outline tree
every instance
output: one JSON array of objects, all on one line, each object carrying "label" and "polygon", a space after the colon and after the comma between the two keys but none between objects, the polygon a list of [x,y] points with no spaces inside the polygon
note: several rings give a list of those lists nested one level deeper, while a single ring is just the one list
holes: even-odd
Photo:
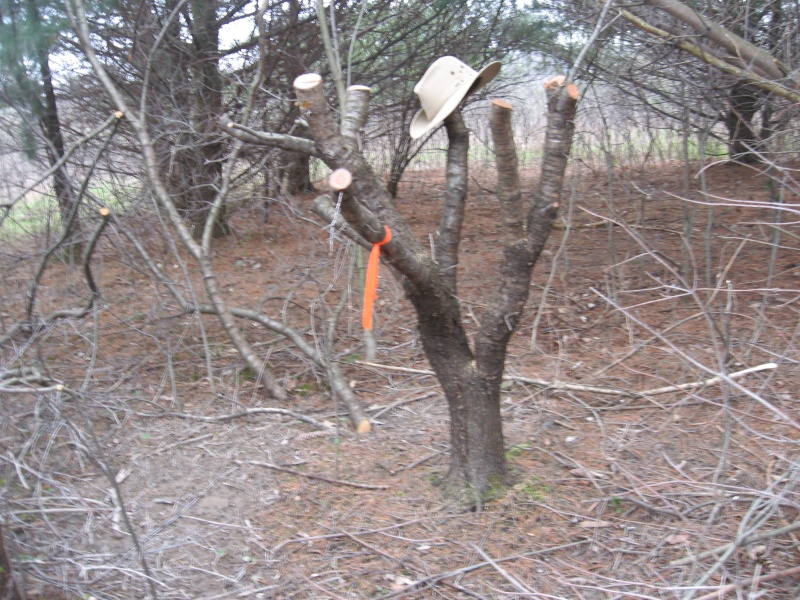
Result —
[{"label": "tree", "polygon": [[3,0],[0,4],[0,69],[5,72],[1,93],[3,103],[13,108],[19,116],[21,138],[29,156],[35,155],[37,145],[34,139],[38,137],[46,155],[48,164],[53,170],[53,187],[65,233],[65,239],[72,242],[79,228],[78,201],[75,192],[71,187],[67,167],[63,162],[65,151],[64,139],[50,62],[59,32],[64,28],[63,13],[45,0]]},{"label": "tree", "polygon": [[[587,67],[587,76],[606,82],[619,92],[633,97],[656,113],[682,123],[687,117],[701,132],[717,121],[725,124],[730,157],[742,162],[754,162],[768,150],[767,142],[781,124],[773,120],[787,105],[799,103],[798,76],[788,66],[796,63],[797,49],[794,41],[800,20],[795,3],[776,0],[707,3],[666,0],[648,0],[636,6],[591,0],[582,3],[536,2],[534,8],[555,21],[574,23],[573,28],[582,29],[591,26],[603,6],[609,3],[623,19],[607,19],[603,33]],[[552,47],[558,56],[567,59],[574,50],[570,45],[558,44]]]},{"label": "tree", "polygon": [[[230,191],[236,161],[242,146],[238,143],[228,150],[228,161],[221,173],[220,181],[214,186],[215,194],[197,240],[169,191],[169,187],[159,163],[158,141],[154,138],[147,122],[147,86],[139,87],[138,110],[129,101],[124,89],[109,72],[95,50],[84,4],[78,0],[66,4],[68,14],[82,49],[110,103],[117,109],[116,116],[120,120],[124,118],[132,137],[132,148],[139,152],[150,193],[183,247],[197,264],[201,273],[208,303],[184,293],[151,257],[146,248],[132,235],[126,234],[149,271],[168,291],[181,311],[191,314],[208,314],[216,316],[232,344],[251,370],[258,375],[269,396],[278,400],[287,400],[287,390],[276,380],[266,362],[248,339],[238,321],[256,322],[286,338],[317,367],[324,370],[331,387],[348,408],[355,428],[360,432],[368,431],[371,425],[343,376],[339,366],[286,323],[272,318],[259,309],[254,310],[230,305],[225,299],[213,261],[212,241],[214,226]],[[245,118],[249,117],[265,63],[260,62],[253,79],[247,90]],[[313,142],[295,137],[296,143],[284,146],[287,151],[307,153]],[[155,37],[164,36],[171,25],[168,20]],[[264,37],[262,29],[260,40],[263,49]],[[257,20],[263,19],[263,12],[258,12]],[[5,339],[20,329],[16,328]],[[146,71],[154,66],[148,63]],[[277,409],[293,414],[286,409]]]},{"label": "tree", "polygon": [[[436,251],[439,262],[434,262],[393,204],[390,193],[358,149],[353,127],[339,128],[323,92],[322,76],[306,73],[294,81],[303,117],[308,122],[314,146],[308,150],[335,170],[336,189],[342,193],[342,214],[352,229],[353,236],[370,244],[381,243],[391,230],[391,241],[384,246],[386,260],[401,280],[407,297],[416,311],[423,348],[447,398],[451,421],[451,463],[447,479],[448,488],[456,493],[470,492],[466,499],[479,504],[495,488],[507,481],[500,406],[500,390],[507,345],[520,319],[528,296],[531,272],[547,240],[557,212],[570,145],[578,96],[577,88],[559,77],[548,82],[548,125],[540,183],[532,198],[523,200],[519,187],[515,152],[510,123],[511,106],[503,101],[493,102],[491,120],[498,164],[498,196],[506,240],[503,265],[495,293],[480,321],[481,326],[473,349],[463,326],[459,301],[456,294],[458,254],[467,188],[469,132],[458,109],[445,120],[449,140],[446,197],[442,212],[442,228]],[[369,97],[368,87],[353,86],[348,91],[346,123],[364,123]],[[277,135],[272,138],[276,145],[297,144],[299,140]],[[231,135],[238,135],[235,123],[226,126]],[[342,183],[339,175],[343,170],[347,175]]]},{"label": "tree", "polygon": [[[319,354],[286,324],[277,322],[258,312],[227,305],[212,263],[211,233],[240,167],[238,156],[256,157],[241,142],[254,142],[320,159],[333,169],[347,169],[354,182],[344,190],[343,213],[353,229],[355,238],[366,244],[382,241],[385,223],[393,231],[393,240],[386,248],[387,261],[402,280],[407,295],[417,311],[424,348],[445,392],[451,412],[453,457],[448,481],[452,490],[471,488],[476,502],[507,477],[499,399],[506,348],[527,300],[531,271],[545,243],[555,217],[571,141],[572,123],[577,100],[577,88],[558,79],[550,88],[550,119],[543,174],[538,190],[528,202],[523,201],[517,185],[510,132],[510,106],[500,103],[493,110],[499,115],[493,118],[502,174],[501,185],[507,235],[506,258],[493,302],[482,320],[482,328],[473,349],[462,324],[456,289],[460,224],[464,216],[469,135],[459,111],[446,120],[450,146],[448,153],[448,197],[442,215],[442,234],[437,245],[438,264],[434,262],[395,209],[386,186],[368,164],[356,138],[366,120],[368,97],[363,86],[353,86],[348,95],[342,129],[328,106],[320,76],[311,77],[312,86],[294,85],[302,123],[308,126],[310,139],[279,132],[265,132],[240,124],[226,123],[223,131],[240,138],[226,147],[219,179],[204,180],[215,192],[198,240],[192,238],[167,180],[159,144],[168,138],[154,127],[151,114],[163,105],[186,106],[172,80],[182,75],[162,66],[171,56],[161,54],[161,43],[175,34],[173,20],[182,15],[182,3],[135,38],[139,45],[146,36],[148,52],[141,50],[142,62],[121,67],[108,59],[118,40],[116,31],[107,32],[98,52],[82,2],[74,0],[66,5],[81,46],[111,105],[122,113],[142,160],[149,187],[184,246],[200,267],[210,304],[189,303],[174,285],[169,289],[184,311],[216,314],[231,341],[254,372],[260,373],[271,396],[285,400],[286,392],[274,378],[235,321],[240,318],[255,320],[287,336],[327,374],[333,390],[347,405],[358,430],[370,428],[335,361]],[[242,87],[241,104],[233,112],[250,124],[270,63],[267,56],[266,11],[270,4],[262,3],[255,20],[259,27],[258,56],[249,84]],[[178,63],[188,50],[176,42],[172,48]],[[155,276],[162,281],[163,273],[150,261]],[[309,81],[309,76],[301,75],[295,82]]]},{"label": "tree", "polygon": [[[730,5],[724,4],[709,14],[696,11],[692,6],[677,1],[647,0],[647,4],[669,15],[679,25],[669,24],[667,30],[650,26],[644,21],[622,13],[632,22],[646,31],[661,37],[734,78],[729,87],[728,104],[724,120],[729,133],[730,157],[745,162],[757,162],[761,144],[766,136],[756,136],[752,120],[759,109],[764,107],[763,132],[771,132],[770,116],[771,111],[765,104],[771,94],[796,103],[800,102],[798,91],[800,80],[786,65],[791,63],[793,57],[787,56],[781,38],[786,35],[784,2],[777,0]],[[679,40],[687,34],[697,41]],[[731,23],[728,27],[723,26],[719,21]]]},{"label": "tree", "polygon": [[[220,36],[223,28],[244,18],[243,7],[240,2],[225,10],[217,0],[169,0],[165,2],[146,2],[142,4],[116,3],[112,6],[94,6],[87,19],[97,25],[92,29],[97,41],[97,55],[115,82],[128,98],[140,98],[143,120],[155,142],[159,168],[177,207],[198,239],[218,193],[223,165],[223,144],[214,125],[222,112],[226,87],[229,83],[219,63],[224,57]],[[229,232],[224,207],[216,215],[212,233],[215,238]],[[95,82],[87,82],[89,94],[98,93]],[[97,104],[105,110],[112,109],[106,100],[99,100]],[[120,146],[123,152],[129,153],[129,147]]]},{"label": "tree", "polygon": [[[637,27],[692,55],[726,75],[728,92],[724,120],[727,129],[731,158],[745,162],[756,162],[764,150],[763,144],[772,133],[771,117],[775,103],[781,100],[796,104],[800,102],[800,78],[786,65],[794,63],[796,58],[794,44],[786,43],[799,23],[796,8],[780,0],[771,0],[749,3],[722,3],[713,7],[706,5],[695,7],[678,1],[649,0],[645,3],[658,11],[641,18],[629,11],[622,11],[622,15]],[[762,114],[761,134],[757,134],[753,118],[761,110]],[[655,26],[646,19],[654,20]]]}]

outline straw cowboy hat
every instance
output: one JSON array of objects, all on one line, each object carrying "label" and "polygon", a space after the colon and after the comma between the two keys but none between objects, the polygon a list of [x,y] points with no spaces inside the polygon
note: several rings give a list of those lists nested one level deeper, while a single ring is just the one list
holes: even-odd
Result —
[{"label": "straw cowboy hat", "polygon": [[436,60],[428,69],[414,89],[420,101],[422,108],[413,118],[410,128],[410,136],[416,140],[436,127],[449,116],[467,96],[475,92],[493,79],[501,69],[501,62],[493,62],[486,66],[479,72],[474,70],[454,56],[445,56]]}]

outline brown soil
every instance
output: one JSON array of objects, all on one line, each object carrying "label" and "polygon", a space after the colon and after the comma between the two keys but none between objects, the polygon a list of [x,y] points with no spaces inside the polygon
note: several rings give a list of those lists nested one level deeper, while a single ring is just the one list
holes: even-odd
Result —
[{"label": "brown soil", "polygon": [[[708,205],[682,202],[683,168],[671,164],[608,175],[580,167],[567,185],[574,204],[571,230],[557,229],[535,271],[528,316],[511,343],[508,375],[632,392],[705,380],[725,362],[731,372],[771,362],[780,366],[738,379],[740,387],[713,385],[639,397],[545,386],[516,379],[503,393],[506,445],[515,483],[475,513],[449,503],[436,484],[447,465],[448,423],[446,404],[428,367],[400,286],[383,267],[376,321],[380,366],[361,364],[358,300],[348,293],[338,326],[335,350],[376,427],[370,435],[352,435],[345,411],[332,403],[321,373],[285,341],[255,323],[246,323],[248,334],[292,396],[283,407],[266,398],[255,377],[230,347],[214,319],[182,315],[121,235],[111,227],[94,262],[103,297],[96,319],[64,320],[34,338],[18,335],[1,350],[6,368],[33,367],[77,393],[5,393],[0,411],[2,497],[7,548],[27,581],[28,598],[146,598],[149,592],[141,562],[98,460],[121,473],[119,487],[159,598],[680,598],[688,586],[697,586],[697,597],[737,584],[730,597],[798,598],[800,531],[789,532],[695,563],[674,565],[670,562],[797,522],[800,514],[798,432],[774,411],[800,422],[797,334],[799,242],[787,224],[773,258],[773,211],[721,200],[769,200],[768,179],[743,166],[716,166],[706,172],[714,219],[707,245]],[[236,209],[233,236],[216,244],[216,265],[229,302],[283,319],[321,348],[323,333],[345,287],[349,257],[339,240],[330,254],[327,233],[308,215],[308,198],[295,198],[273,209],[266,222],[256,209]],[[489,171],[471,189],[459,282],[466,326],[473,330],[495,281],[502,239]],[[443,182],[438,174],[410,173],[397,203],[423,241],[436,232]],[[201,295],[201,282],[187,260],[187,278],[156,223],[130,217],[127,222],[185,293]],[[43,281],[39,310],[43,315],[86,298],[79,268],[52,267]],[[18,318],[32,266],[22,263],[8,266],[2,297],[5,328]],[[208,422],[195,417],[221,417],[266,407],[286,408],[338,426],[339,436],[282,415],[261,414]],[[681,252],[686,211],[694,213],[690,252]],[[552,269],[555,273],[532,344],[533,322]],[[601,218],[611,217],[622,225],[610,228]]]}]

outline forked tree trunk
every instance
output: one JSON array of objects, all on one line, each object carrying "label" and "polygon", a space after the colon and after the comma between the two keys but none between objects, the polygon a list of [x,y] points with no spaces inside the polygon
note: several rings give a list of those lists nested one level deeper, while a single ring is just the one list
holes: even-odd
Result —
[{"label": "forked tree trunk", "polygon": [[[420,323],[420,333],[428,357],[445,391],[450,411],[452,452],[448,483],[451,489],[465,488],[471,491],[478,503],[507,482],[507,474],[500,407],[500,389],[508,344],[521,318],[529,293],[532,271],[550,234],[556,216],[574,128],[574,117],[579,93],[574,85],[563,86],[564,78],[556,78],[545,85],[548,95],[548,122],[541,176],[532,200],[525,201],[520,193],[517,160],[511,125],[511,106],[500,100],[493,101],[490,119],[497,163],[500,217],[506,241],[498,284],[480,321],[473,360],[456,304],[450,332],[440,324],[448,319],[431,318],[424,303],[415,303]],[[448,174],[462,172],[448,165]],[[448,123],[448,133],[458,133]],[[462,175],[466,179],[466,164]]]},{"label": "forked tree trunk", "polygon": [[461,496],[463,502],[482,501],[507,482],[507,474],[499,395],[499,382],[489,380],[478,372],[477,363],[461,321],[461,314],[457,299],[449,294],[439,298],[426,294],[421,294],[406,285],[406,291],[417,313],[420,337],[427,357],[447,398],[450,421],[451,460],[446,482],[446,489],[450,495]]},{"label": "forked tree trunk", "polygon": [[[467,185],[468,133],[457,110],[445,122],[451,142],[448,154],[447,187],[435,262],[394,206],[391,195],[367,162],[352,136],[342,135],[324,96],[320,75],[303,74],[294,81],[301,114],[309,126],[314,145],[312,153],[333,169],[346,169],[352,177],[347,193],[341,195],[341,216],[350,224],[350,233],[373,245],[384,241],[386,227],[391,228],[391,241],[382,246],[382,254],[399,278],[417,314],[420,335],[425,352],[445,393],[451,418],[451,464],[446,481],[448,489],[469,503],[479,504],[508,480],[499,399],[507,345],[521,318],[528,295],[532,270],[550,233],[557,212],[573,131],[573,122],[579,94],[577,88],[558,76],[546,84],[548,99],[548,124],[540,182],[530,202],[523,200],[519,189],[516,157],[511,129],[511,106],[501,100],[493,103],[491,121],[498,164],[498,198],[506,245],[496,288],[490,297],[473,350],[463,326],[459,301],[456,295],[458,256]],[[225,130],[245,141],[271,139],[277,147],[296,148],[300,141],[290,136],[246,132],[244,127],[228,123]],[[348,89],[346,119],[356,122],[366,114],[369,93],[361,86]]]}]

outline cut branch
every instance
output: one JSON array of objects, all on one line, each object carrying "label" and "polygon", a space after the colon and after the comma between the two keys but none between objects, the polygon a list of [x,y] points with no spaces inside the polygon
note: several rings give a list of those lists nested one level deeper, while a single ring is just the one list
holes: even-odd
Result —
[{"label": "cut branch", "polygon": [[312,140],[285,134],[258,131],[234,122],[223,116],[219,118],[218,122],[221,128],[229,135],[244,142],[257,145],[279,148],[291,152],[297,152],[313,156],[317,156],[317,151],[315,145]]},{"label": "cut branch", "polygon": [[83,254],[82,263],[85,277],[92,294],[87,310],[93,306],[99,296],[99,290],[92,274],[90,261],[98,240],[103,231],[109,222],[110,212],[109,208],[103,207],[98,212],[101,217],[101,221],[93,232],[86,246]]},{"label": "cut branch", "polygon": [[491,106],[489,120],[494,143],[495,156],[498,174],[497,181],[497,193],[504,230],[507,244],[513,243],[524,237],[524,207],[522,202],[519,183],[518,164],[511,124],[512,106],[503,100],[494,99]]},{"label": "cut branch", "polygon": [[329,178],[329,182],[334,194],[341,194],[341,208],[342,214],[351,226],[357,231],[371,244],[380,243],[385,235],[384,226],[374,213],[355,199],[352,192],[353,175],[347,169],[341,168],[334,171]]},{"label": "cut branch", "polygon": [[255,415],[264,414],[276,414],[290,417],[299,421],[304,422],[325,431],[334,431],[333,425],[321,422],[311,417],[287,409],[277,408],[268,408],[258,407],[244,410],[238,413],[215,416],[196,415],[188,413],[165,412],[156,414],[136,413],[140,416],[154,418],[173,417],[190,420],[212,423],[220,423]]},{"label": "cut branch", "polygon": [[469,133],[460,111],[457,109],[444,120],[449,140],[446,169],[446,180],[443,207],[439,231],[439,238],[436,248],[436,256],[442,278],[450,288],[451,293],[456,294],[457,271],[461,233],[465,210],[467,192],[468,170]]},{"label": "cut branch", "polygon": [[[528,298],[532,271],[552,230],[560,200],[569,153],[571,148],[574,120],[579,94],[576,85],[566,82],[565,76],[556,76],[544,84],[548,99],[548,112],[544,154],[539,182],[526,217],[525,236],[506,245],[498,289],[493,295],[493,300],[481,318],[481,326],[475,342],[478,369],[482,377],[499,385],[504,370],[507,345],[518,324]],[[495,114],[491,121],[495,143],[499,142],[501,149],[497,156],[498,168],[498,186],[507,195],[501,201],[514,203],[515,189],[514,181],[518,181],[516,154],[510,128],[510,110],[494,103],[492,110]],[[504,178],[510,178],[510,182],[499,182]]]},{"label": "cut branch", "polygon": [[356,138],[358,132],[362,130],[366,123],[368,114],[371,91],[369,87],[361,85],[352,85],[347,90],[347,101],[341,129],[341,134],[345,137]]},{"label": "cut branch", "polygon": [[[439,283],[435,274],[435,266],[430,260],[426,251],[392,203],[391,199],[381,180],[374,172],[358,149],[354,139],[342,136],[328,106],[322,87],[322,79],[318,74],[308,73],[297,77],[294,84],[301,113],[307,122],[321,159],[332,169],[344,168],[351,172],[353,179],[350,191],[361,207],[370,211],[378,220],[392,228],[393,242],[384,248],[387,261],[396,269],[408,278],[408,282],[414,286],[429,289]],[[361,235],[366,235],[366,231],[358,230]],[[382,234],[383,230],[379,228],[376,232]]]}]

